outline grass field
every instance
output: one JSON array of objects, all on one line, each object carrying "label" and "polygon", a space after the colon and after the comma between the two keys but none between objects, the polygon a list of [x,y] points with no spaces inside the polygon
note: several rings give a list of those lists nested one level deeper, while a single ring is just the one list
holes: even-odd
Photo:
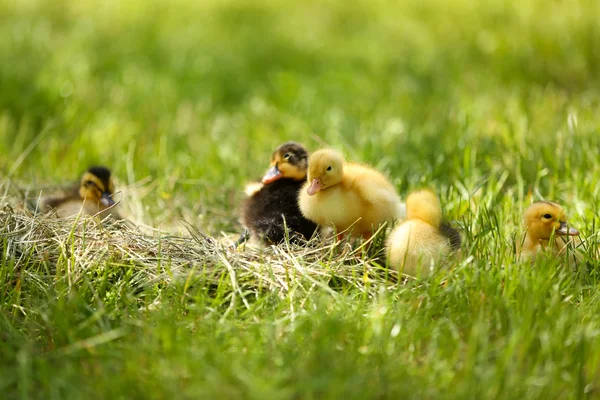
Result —
[{"label": "grass field", "polygon": [[[100,398],[129,399],[198,398],[298,399],[345,398],[600,398],[600,266],[595,262],[575,273],[550,260],[531,266],[516,263],[514,246],[524,208],[533,200],[550,199],[566,206],[572,223],[593,243],[598,243],[600,178],[600,3],[594,0],[554,1],[385,0],[232,1],[0,0],[0,180],[3,193],[14,184],[34,197],[41,189],[72,183],[91,164],[107,164],[117,178],[124,212],[135,223],[164,230],[128,238],[111,227],[30,220],[3,207],[0,214],[0,397],[57,399]],[[201,238],[239,232],[238,211],[244,183],[263,174],[272,150],[286,140],[297,140],[313,150],[325,145],[341,149],[349,159],[369,163],[389,174],[403,198],[411,190],[429,185],[440,194],[446,216],[462,228],[464,242],[461,261],[427,279],[398,282],[376,263],[340,255],[338,248],[319,255],[285,247],[241,254]]]}]

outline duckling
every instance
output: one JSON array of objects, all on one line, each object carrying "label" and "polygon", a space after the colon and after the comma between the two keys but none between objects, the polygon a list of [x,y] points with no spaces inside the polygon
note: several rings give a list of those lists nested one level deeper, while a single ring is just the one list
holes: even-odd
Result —
[{"label": "duckling", "polygon": [[388,258],[390,265],[404,273],[413,276],[419,274],[425,276],[429,274],[430,270],[428,266],[460,248],[461,240],[460,233],[447,223],[442,221],[442,211],[439,198],[430,190],[421,190],[411,193],[406,200],[407,219],[394,229],[388,236],[386,245]]},{"label": "duckling", "polygon": [[567,217],[563,208],[559,205],[555,203],[547,201],[539,201],[530,205],[523,214],[523,225],[526,230],[525,238],[519,245],[519,260],[534,260],[540,253],[545,252],[554,256],[558,256],[564,253],[570,240],[569,236],[578,236],[580,231],[568,225]]},{"label": "duckling", "polygon": [[[251,235],[259,239],[266,244],[278,244],[285,240],[287,234],[291,241],[298,243],[310,239],[317,229],[317,225],[303,216],[298,205],[298,194],[306,178],[308,153],[302,145],[294,142],[288,142],[281,145],[272,153],[270,167],[264,176],[260,185],[254,184],[248,186],[247,191],[248,197],[244,204],[242,212],[242,223],[249,230]],[[243,241],[243,237],[237,242]]]},{"label": "duckling", "polygon": [[307,181],[302,189],[299,199],[300,209],[305,217],[322,226],[332,227],[338,232],[338,236],[352,226],[351,236],[361,236],[368,239],[380,224],[401,217],[403,213],[401,201],[393,186],[383,174],[367,166],[346,162],[339,152],[329,149],[323,149],[313,153],[308,162],[308,168]]},{"label": "duckling", "polygon": [[116,203],[112,198],[114,191],[114,187],[111,176],[110,170],[105,167],[100,166],[89,168],[82,176],[79,187],[75,188],[64,196],[42,199],[41,206],[41,211],[48,211],[55,210],[58,217],[62,218],[80,214],[93,215],[99,214],[101,219],[108,215],[116,215],[116,213],[108,208],[112,206]]}]

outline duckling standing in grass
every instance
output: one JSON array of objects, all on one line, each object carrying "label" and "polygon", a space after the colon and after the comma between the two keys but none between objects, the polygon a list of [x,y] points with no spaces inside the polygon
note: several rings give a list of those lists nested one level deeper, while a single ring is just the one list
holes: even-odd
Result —
[{"label": "duckling standing in grass", "polygon": [[310,239],[317,229],[317,225],[305,218],[300,211],[298,204],[298,194],[306,178],[308,153],[304,147],[294,142],[287,142],[278,147],[273,153],[271,159],[271,166],[262,179],[262,186],[253,185],[242,210],[242,222],[249,230],[252,236],[259,238],[266,244],[277,244],[284,241],[287,235],[293,243]]},{"label": "duckling standing in grass", "polygon": [[405,274],[427,276],[430,272],[430,266],[455,250],[460,249],[461,239],[459,232],[442,220],[442,211],[439,198],[432,192],[428,190],[422,190],[411,193],[408,197],[406,202],[407,214],[407,220],[403,222],[390,233],[387,239],[387,252],[389,264]]},{"label": "duckling standing in grass", "polygon": [[534,260],[538,254],[545,252],[554,256],[559,256],[565,252],[568,245],[571,241],[569,236],[579,236],[579,231],[568,225],[567,217],[563,208],[559,205],[555,203],[547,201],[539,201],[530,205],[524,213],[523,218],[523,224],[526,230],[525,238],[520,247],[518,252],[520,260]]},{"label": "duckling standing in grass", "polygon": [[327,148],[316,152],[309,158],[307,180],[300,194],[299,200],[300,208],[304,216],[322,226],[333,227],[339,234],[351,227],[353,236],[362,236],[368,239],[378,229],[379,225],[387,221],[391,221],[403,215],[403,206],[393,186],[383,174],[367,166],[345,162],[343,156],[338,152]]},{"label": "duckling standing in grass", "polygon": [[112,181],[110,169],[100,166],[89,168],[83,175],[79,187],[74,189],[70,192],[63,196],[46,198],[41,200],[41,211],[48,211],[54,210],[57,216],[62,218],[80,214],[81,213],[85,215],[99,215],[100,219],[110,214],[116,216],[116,213],[110,207],[116,203],[112,198],[114,191],[114,185]]}]

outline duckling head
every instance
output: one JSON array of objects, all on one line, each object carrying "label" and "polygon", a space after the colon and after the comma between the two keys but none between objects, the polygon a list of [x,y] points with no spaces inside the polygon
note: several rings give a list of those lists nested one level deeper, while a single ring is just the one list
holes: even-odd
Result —
[{"label": "duckling head", "polygon": [[108,208],[115,203],[111,196],[114,192],[114,187],[111,176],[110,170],[104,167],[98,166],[100,167],[91,167],[83,174],[80,185],[79,193],[82,199],[96,203]]},{"label": "duckling head", "polygon": [[263,184],[268,184],[282,178],[288,178],[300,181],[306,179],[308,154],[305,148],[300,144],[293,142],[288,142],[279,146],[273,153],[271,159],[271,166],[262,179]]},{"label": "duckling head", "polygon": [[323,149],[312,154],[308,162],[308,170],[307,179],[310,185],[307,190],[307,193],[312,196],[318,192],[341,182],[343,175],[344,158],[339,152],[328,149]]},{"label": "duckling head", "polygon": [[535,240],[549,240],[553,235],[564,236],[575,236],[579,235],[579,231],[569,226],[568,225],[566,213],[561,206],[555,203],[546,201],[540,201],[532,204],[525,212],[523,216],[523,223],[529,236]]},{"label": "duckling head", "polygon": [[440,201],[438,197],[433,191],[425,189],[413,192],[408,196],[406,201],[407,217],[409,219],[419,219],[435,227],[440,227],[442,220],[442,210]]}]

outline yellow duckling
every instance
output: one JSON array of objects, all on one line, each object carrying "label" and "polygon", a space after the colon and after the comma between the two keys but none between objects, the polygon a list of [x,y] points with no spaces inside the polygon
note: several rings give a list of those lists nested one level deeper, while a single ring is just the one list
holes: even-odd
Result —
[{"label": "yellow duckling", "polygon": [[322,226],[333,227],[339,234],[352,226],[352,235],[369,238],[379,225],[387,221],[391,221],[402,216],[403,210],[400,199],[392,185],[383,174],[367,166],[345,162],[343,156],[338,152],[327,148],[316,152],[309,157],[308,165],[307,182],[300,192],[299,201],[300,209],[305,217]]},{"label": "yellow duckling", "polygon": [[566,214],[563,208],[559,205],[555,203],[547,201],[539,201],[530,205],[524,213],[523,218],[523,225],[526,230],[525,239],[520,243],[520,248],[518,252],[520,260],[533,260],[539,254],[543,252],[556,256],[563,254],[566,250],[567,246],[570,241],[569,236],[579,236],[579,231],[569,226]]},{"label": "yellow duckling", "polygon": [[47,198],[42,200],[41,205],[41,211],[48,211],[54,210],[57,216],[62,218],[80,214],[87,215],[97,215],[102,218],[108,215],[117,215],[111,208],[115,203],[111,196],[114,194],[114,187],[111,176],[110,170],[104,167],[90,167],[83,175],[79,187],[75,188],[64,196]]},{"label": "yellow duckling", "polygon": [[442,211],[439,198],[432,192],[428,190],[420,190],[410,194],[406,200],[407,219],[394,229],[388,236],[386,245],[389,264],[405,274],[427,276],[431,270],[430,266],[460,247],[461,241],[460,234],[448,224],[442,221]]}]

